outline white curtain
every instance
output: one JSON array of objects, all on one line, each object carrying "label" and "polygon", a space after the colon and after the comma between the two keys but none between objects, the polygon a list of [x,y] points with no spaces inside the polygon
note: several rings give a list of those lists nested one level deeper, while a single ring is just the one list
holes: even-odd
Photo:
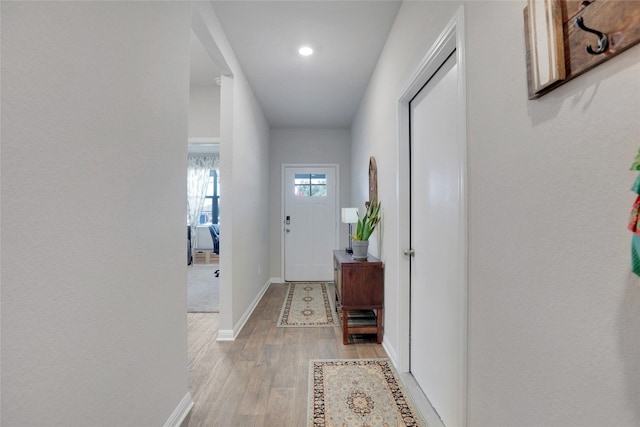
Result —
[{"label": "white curtain", "polygon": [[217,164],[217,156],[205,155],[189,155],[188,160],[187,189],[187,214],[188,224],[191,228],[192,246],[197,244],[196,228],[199,222],[199,218],[204,204],[207,187],[211,169]]}]

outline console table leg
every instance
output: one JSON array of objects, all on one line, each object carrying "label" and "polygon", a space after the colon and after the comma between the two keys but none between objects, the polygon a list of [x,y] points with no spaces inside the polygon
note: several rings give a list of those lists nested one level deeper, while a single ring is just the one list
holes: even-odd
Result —
[{"label": "console table leg", "polygon": [[343,345],[347,345],[348,343],[348,310],[347,310],[343,307],[342,313],[343,315],[342,323],[343,333]]},{"label": "console table leg", "polygon": [[383,308],[379,308],[378,310],[377,308],[377,343],[380,344],[382,343],[382,326]]}]

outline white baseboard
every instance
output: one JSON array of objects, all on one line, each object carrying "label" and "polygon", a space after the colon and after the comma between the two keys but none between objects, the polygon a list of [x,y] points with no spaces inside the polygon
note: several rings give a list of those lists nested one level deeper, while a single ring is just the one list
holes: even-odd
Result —
[{"label": "white baseboard", "polygon": [[390,345],[388,340],[384,339],[384,335],[382,345],[386,352],[388,356],[391,360],[395,368],[400,372],[401,371],[397,368],[400,366],[397,353],[393,347],[394,346]]},{"label": "white baseboard", "polygon": [[262,288],[256,296],[239,321],[236,325],[233,330],[219,330],[217,336],[216,341],[234,341],[255,309],[255,308],[260,301],[263,296],[271,283],[271,278]]},{"label": "white baseboard", "polygon": [[398,356],[394,348],[388,341],[383,339],[382,345],[392,363],[396,369],[411,398],[412,398],[418,409],[424,418],[428,426],[433,427],[445,427],[441,419],[422,390],[419,386],[410,372],[404,372],[399,369]]},{"label": "white baseboard", "polygon": [[405,373],[400,373],[400,379],[405,386],[411,398],[414,402],[418,410],[422,415],[429,427],[446,427],[440,416],[434,408],[429,400],[411,374],[407,372]]},{"label": "white baseboard", "polygon": [[181,401],[175,409],[167,421],[165,422],[164,427],[180,427],[182,423],[185,419],[193,407],[194,403],[190,392],[187,392]]},{"label": "white baseboard", "polygon": [[233,330],[218,330],[217,336],[216,339],[218,341],[234,341],[235,337],[234,336]]}]

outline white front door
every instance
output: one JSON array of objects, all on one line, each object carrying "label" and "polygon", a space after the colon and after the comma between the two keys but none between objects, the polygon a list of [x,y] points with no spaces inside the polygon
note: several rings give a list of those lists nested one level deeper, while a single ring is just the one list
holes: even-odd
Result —
[{"label": "white front door", "polygon": [[410,102],[410,174],[411,202],[410,241],[414,253],[410,265],[411,324],[410,341],[410,371],[447,427],[464,425],[462,405],[464,401],[463,379],[464,373],[465,329],[463,323],[467,309],[463,305],[466,282],[464,263],[466,246],[464,238],[466,217],[464,200],[462,148],[459,137],[458,70],[456,55],[452,54]]},{"label": "white front door", "polygon": [[284,209],[283,215],[284,273],[286,281],[333,281],[333,258],[332,251],[338,247],[337,195],[336,166],[301,167],[285,166],[283,175]]}]

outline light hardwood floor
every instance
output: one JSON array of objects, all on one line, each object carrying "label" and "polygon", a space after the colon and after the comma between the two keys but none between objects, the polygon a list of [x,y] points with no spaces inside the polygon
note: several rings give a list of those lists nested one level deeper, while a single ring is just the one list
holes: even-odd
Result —
[{"label": "light hardwood floor", "polygon": [[287,284],[271,284],[236,340],[232,342],[216,342],[219,314],[203,313],[188,313],[188,325],[189,363],[191,375],[191,392],[195,405],[182,427],[209,426],[234,427],[302,427],[306,426],[308,385],[308,363],[310,359],[359,358],[388,357],[382,346],[375,343],[375,336],[344,346],[342,342],[342,333],[340,327],[298,328],[278,328],[276,324],[287,290]]}]

